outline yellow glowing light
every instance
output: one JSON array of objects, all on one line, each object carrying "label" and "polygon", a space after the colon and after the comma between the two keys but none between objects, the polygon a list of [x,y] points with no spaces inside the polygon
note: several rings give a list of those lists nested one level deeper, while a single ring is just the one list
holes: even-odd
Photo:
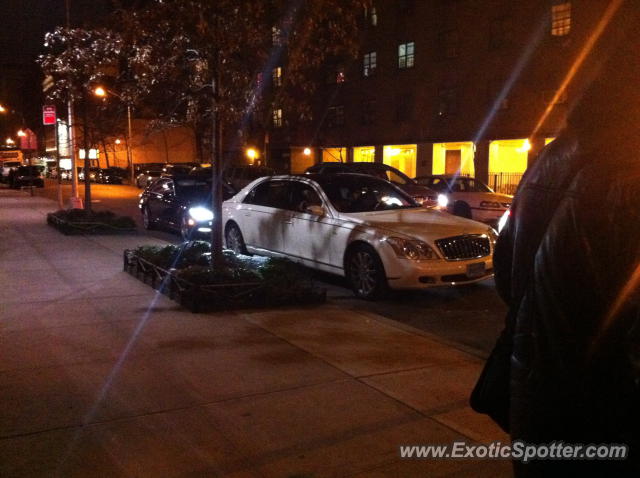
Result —
[{"label": "yellow glowing light", "polygon": [[4,106],[0,105],[0,113],[2,113],[6,112],[6,108]]},{"label": "yellow glowing light", "polygon": [[21,137],[26,137],[26,133],[23,130],[19,130],[17,133],[18,136]]},{"label": "yellow glowing light", "polygon": [[304,147],[303,153],[304,155],[309,156],[311,155],[311,149],[307,147],[305,149]]},{"label": "yellow glowing light", "polygon": [[107,94],[106,90],[104,88],[99,86],[94,89],[94,94],[99,97],[105,97]]},{"label": "yellow glowing light", "polygon": [[516,150],[518,152],[522,153],[527,152],[531,150],[531,144],[528,139],[525,139],[521,147]]},{"label": "yellow glowing light", "polygon": [[121,145],[121,141],[120,139],[116,139],[115,142],[115,144],[119,145],[120,143]]},{"label": "yellow glowing light", "polygon": [[248,158],[252,160],[256,158],[257,157],[257,153],[255,149],[251,148],[249,148],[246,150],[246,154]]},{"label": "yellow glowing light", "polygon": [[7,138],[5,142],[6,142],[7,145],[11,145],[16,143],[15,142],[13,139],[9,138]]}]

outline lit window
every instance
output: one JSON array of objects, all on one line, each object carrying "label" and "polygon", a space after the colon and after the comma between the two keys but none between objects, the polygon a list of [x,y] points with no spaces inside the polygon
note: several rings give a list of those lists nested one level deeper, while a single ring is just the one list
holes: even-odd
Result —
[{"label": "lit window", "polygon": [[282,109],[274,109],[272,113],[272,122],[273,126],[277,128],[282,127],[282,119],[283,115],[282,113]]},{"label": "lit window", "polygon": [[377,56],[376,52],[371,52],[364,55],[363,64],[363,75],[366,77],[372,76],[375,73],[377,65]]},{"label": "lit window", "polygon": [[282,33],[279,27],[273,26],[272,29],[272,43],[274,46],[278,46],[282,44]]},{"label": "lit window", "polygon": [[282,68],[280,67],[276,67],[278,68],[274,68],[272,72],[273,84],[276,88],[282,86]]},{"label": "lit window", "polygon": [[344,125],[344,106],[341,105],[339,106],[328,107],[327,118],[327,127],[333,127],[340,126]]},{"label": "lit window", "polygon": [[371,125],[375,123],[376,111],[376,103],[375,99],[368,99],[363,101],[362,106],[362,124],[366,126],[367,125]]},{"label": "lit window", "polygon": [[562,2],[551,6],[551,35],[556,36],[564,36],[570,34],[571,24],[571,2]]},{"label": "lit window", "polygon": [[414,42],[410,42],[398,45],[398,67],[401,69],[411,68],[414,66],[414,62],[415,46]]},{"label": "lit window", "polygon": [[371,25],[373,26],[377,26],[378,19],[376,7],[375,6],[371,8],[370,19]]}]

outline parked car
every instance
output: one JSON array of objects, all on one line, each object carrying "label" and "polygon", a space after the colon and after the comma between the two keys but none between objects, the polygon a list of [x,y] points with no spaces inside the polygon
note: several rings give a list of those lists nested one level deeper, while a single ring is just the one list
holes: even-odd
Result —
[{"label": "parked car", "polygon": [[256,179],[267,176],[271,176],[275,174],[274,169],[264,166],[239,165],[237,166],[231,166],[225,169],[223,176],[225,181],[236,191],[240,190]]},{"label": "parked car", "polygon": [[309,174],[317,173],[319,174],[352,172],[353,173],[366,174],[384,179],[398,186],[420,204],[426,207],[435,208],[439,206],[437,193],[429,188],[418,184],[413,180],[399,170],[391,166],[382,163],[362,162],[341,163],[335,162],[322,162],[308,168],[304,173]]},{"label": "parked car", "polygon": [[73,175],[72,170],[70,169],[63,169],[62,167],[60,173],[62,181],[63,180],[71,180]]},{"label": "parked car", "polygon": [[147,187],[151,182],[160,177],[163,173],[162,169],[147,169],[140,172],[136,178],[136,186],[143,189]]},{"label": "parked car", "polygon": [[[213,216],[211,209],[211,177],[195,174],[187,174],[185,175],[162,176],[149,185],[140,196],[139,205],[142,215],[144,228],[149,229],[163,227],[179,232],[182,238],[186,240],[195,238],[201,235],[210,233]],[[233,195],[233,191],[226,187],[223,193],[223,199],[228,199]]]},{"label": "parked car", "polygon": [[0,180],[4,183],[9,183],[9,176],[11,171],[15,171],[22,163],[19,161],[3,161],[0,172]]},{"label": "parked car", "polygon": [[254,253],[275,256],[283,256],[313,268],[347,277],[356,296],[367,299],[377,298],[388,287],[395,289],[421,289],[430,287],[473,283],[491,277],[493,273],[492,253],[497,233],[487,225],[421,206],[402,190],[389,182],[372,176],[345,173],[341,174],[310,174],[303,176],[280,176],[258,179],[223,204],[223,219],[226,246],[238,253]]},{"label": "parked car", "polygon": [[171,163],[167,164],[164,164],[162,168],[162,172],[167,175],[185,174],[189,174],[194,167],[199,165],[196,163]]},{"label": "parked car", "polygon": [[167,163],[161,162],[157,162],[159,163],[136,163],[134,166],[135,176],[137,176],[146,170],[161,170],[165,167]]},{"label": "parked car", "polygon": [[11,171],[9,175],[9,183],[11,188],[18,188],[26,186],[44,187],[44,166],[20,166]]},{"label": "parked car", "polygon": [[97,183],[110,184],[123,184],[123,179],[126,175],[126,171],[120,168],[112,167],[106,168],[98,169],[95,174],[95,180]]},{"label": "parked car", "polygon": [[[91,182],[95,182],[96,180],[97,175],[100,169],[100,168],[96,167],[93,167],[89,168],[89,181]],[[85,179],[85,169],[83,168],[78,168],[78,180],[80,181],[84,181]]]},{"label": "parked car", "polygon": [[455,215],[475,220],[489,224],[493,227],[497,226],[498,222],[505,212],[510,206],[514,196],[496,193],[488,186],[481,181],[471,177],[450,175],[417,176],[416,181],[420,184],[427,186],[441,194],[447,198],[447,209]]}]

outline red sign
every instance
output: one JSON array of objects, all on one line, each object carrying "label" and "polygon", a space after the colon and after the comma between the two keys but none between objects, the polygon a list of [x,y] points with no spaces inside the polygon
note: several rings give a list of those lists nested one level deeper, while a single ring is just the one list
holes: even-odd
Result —
[{"label": "red sign", "polygon": [[43,125],[55,125],[56,123],[56,107],[53,105],[46,105],[44,106],[43,107]]}]

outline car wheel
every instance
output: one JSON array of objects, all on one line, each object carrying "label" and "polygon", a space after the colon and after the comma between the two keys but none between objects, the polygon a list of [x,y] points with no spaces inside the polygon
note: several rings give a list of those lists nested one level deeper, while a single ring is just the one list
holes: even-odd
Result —
[{"label": "car wheel", "polygon": [[234,223],[230,223],[227,227],[225,233],[225,243],[227,248],[233,250],[236,254],[249,255],[241,232],[238,226]]},{"label": "car wheel", "polygon": [[346,259],[346,271],[347,277],[356,296],[363,299],[370,300],[374,300],[382,297],[386,292],[388,287],[383,265],[378,255],[372,247],[365,245],[360,245],[353,249],[348,255]]},{"label": "car wheel", "polygon": [[142,213],[143,225],[146,230],[153,230],[155,227],[155,223],[153,219],[149,210],[148,206],[145,206],[142,211]]},{"label": "car wheel", "polygon": [[469,219],[473,218],[472,217],[471,209],[469,205],[467,203],[463,202],[457,202],[454,204],[453,213],[454,215]]}]

